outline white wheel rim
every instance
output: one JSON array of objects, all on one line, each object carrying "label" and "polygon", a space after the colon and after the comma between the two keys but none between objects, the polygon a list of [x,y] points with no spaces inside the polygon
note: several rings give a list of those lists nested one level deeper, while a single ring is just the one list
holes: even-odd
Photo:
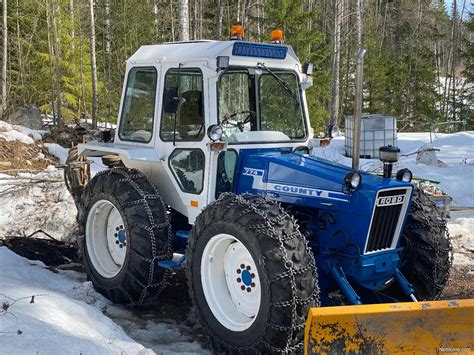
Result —
[{"label": "white wheel rim", "polygon": [[212,237],[207,244],[201,257],[201,281],[205,297],[208,305],[216,319],[225,327],[233,331],[243,331],[249,328],[257,317],[261,301],[261,286],[255,261],[244,244],[229,234],[219,234]]},{"label": "white wheel rim", "polygon": [[118,210],[109,200],[98,200],[89,211],[86,224],[86,245],[89,258],[95,270],[102,276],[106,278],[111,278],[117,275],[122,268],[126,257],[127,241],[124,223]]}]

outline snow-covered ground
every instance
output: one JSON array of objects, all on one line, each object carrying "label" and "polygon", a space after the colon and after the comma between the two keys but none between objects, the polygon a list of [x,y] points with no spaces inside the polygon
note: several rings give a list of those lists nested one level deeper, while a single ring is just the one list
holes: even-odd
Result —
[{"label": "snow-covered ground", "polygon": [[69,270],[58,270],[57,274],[48,270],[42,262],[29,260],[19,256],[5,247],[0,247],[0,302],[3,306],[0,310],[0,354],[152,354],[209,354],[205,350],[177,325],[142,320],[131,312],[120,307],[111,305],[103,296],[94,291],[91,283],[85,280],[85,275]]},{"label": "snow-covered ground", "polygon": [[[39,262],[22,258],[5,247],[0,247],[0,310],[0,354],[67,353],[84,354],[121,353],[133,354],[210,353],[195,341],[194,330],[183,324],[161,321],[132,312],[111,304],[93,289],[84,274],[70,270],[60,269],[56,274]],[[0,173],[0,239],[8,235],[28,235],[40,229],[58,239],[70,239],[76,235],[75,222],[76,209],[70,195],[62,182],[62,170],[51,166],[39,173],[20,173],[14,177]],[[393,170],[406,167],[413,171],[415,176],[439,180],[441,189],[452,196],[454,206],[474,207],[474,131],[454,134],[439,134],[433,137],[433,146],[441,150],[436,154],[443,166],[429,166],[416,163],[416,152],[421,146],[431,142],[429,133],[400,133],[398,143],[403,155]],[[467,268],[467,273],[474,273],[474,211],[453,212],[448,226],[454,247],[454,266]],[[0,121],[0,145],[7,141],[17,140],[29,144],[39,144],[43,132],[29,130],[23,127],[9,125]],[[344,138],[336,138],[329,147],[314,150],[315,155],[347,165],[351,165],[351,159],[344,156]],[[51,154],[56,155],[62,164],[67,156],[67,150],[56,144],[45,144]],[[379,160],[361,160],[362,169],[373,171],[382,168]],[[101,170],[100,161],[95,161],[93,170]]]},{"label": "snow-covered ground", "polygon": [[[440,181],[439,187],[453,198],[453,206],[474,207],[474,131],[451,134],[431,134],[433,148],[439,149],[436,154],[441,166],[435,166],[416,163],[417,151],[423,146],[430,143],[430,132],[416,133],[398,133],[398,146],[401,151],[401,159],[393,167],[394,172],[402,168],[409,168],[415,177],[431,179]],[[352,159],[344,156],[344,137],[336,137],[328,147],[313,149],[314,155],[349,166],[351,166]],[[360,159],[361,170],[374,171],[382,171],[382,163],[377,159]]]}]

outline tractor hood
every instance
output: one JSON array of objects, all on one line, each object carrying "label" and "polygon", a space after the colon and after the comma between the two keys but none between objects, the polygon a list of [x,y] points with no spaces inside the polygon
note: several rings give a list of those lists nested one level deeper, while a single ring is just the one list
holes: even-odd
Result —
[{"label": "tractor hood", "polygon": [[341,210],[350,211],[355,214],[367,214],[372,209],[377,191],[384,189],[411,187],[411,184],[391,179],[385,179],[379,176],[360,172],[362,176],[362,183],[357,190],[349,191],[344,182],[345,176],[354,170],[349,167],[312,156],[295,154],[290,151],[280,150],[252,150],[241,150],[240,157],[239,175],[237,182],[237,193],[249,192],[260,195],[264,194],[269,198],[288,203],[332,210]]},{"label": "tractor hood", "polygon": [[[316,219],[313,225],[317,234],[321,252],[328,250],[342,250],[346,253],[359,255],[381,251],[388,251],[397,249],[400,234],[409,208],[413,187],[408,183],[361,172],[362,178],[361,185],[355,190],[350,191],[344,182],[346,175],[353,171],[348,167],[312,156],[295,154],[288,150],[240,150],[239,173],[236,180],[236,193],[247,192],[269,198],[291,206],[292,209]],[[347,240],[351,240],[354,248],[348,248]]]}]

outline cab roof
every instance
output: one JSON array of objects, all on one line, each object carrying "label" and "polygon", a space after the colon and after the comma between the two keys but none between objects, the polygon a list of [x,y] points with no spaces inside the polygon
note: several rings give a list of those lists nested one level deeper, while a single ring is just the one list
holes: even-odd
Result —
[{"label": "cab roof", "polygon": [[210,60],[214,61],[219,56],[228,56],[230,59],[230,65],[253,65],[258,62],[264,62],[270,65],[289,67],[300,66],[299,60],[291,46],[280,44],[259,43],[240,41],[223,41],[201,40],[200,41],[178,42],[173,42],[155,45],[145,45],[140,47],[127,61],[128,64],[135,64],[154,63],[158,61],[181,62],[200,60]]}]

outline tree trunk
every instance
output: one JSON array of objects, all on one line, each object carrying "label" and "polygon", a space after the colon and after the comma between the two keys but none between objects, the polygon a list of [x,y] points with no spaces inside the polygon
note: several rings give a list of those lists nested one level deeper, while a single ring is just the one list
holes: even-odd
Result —
[{"label": "tree trunk", "polygon": [[340,52],[341,22],[343,17],[341,0],[336,0],[334,4],[335,5],[334,14],[334,25],[333,42],[332,65],[332,85],[331,110],[331,115],[329,124],[338,123],[339,113],[339,103],[340,69]]},{"label": "tree trunk", "polygon": [[8,38],[7,15],[7,0],[3,0],[3,43],[2,66],[2,74],[1,72],[2,87],[1,98],[2,96],[1,104],[1,108],[0,119],[4,115],[7,109],[7,71],[8,49]]},{"label": "tree trunk", "polygon": [[220,40],[222,35],[222,29],[223,9],[223,3],[222,5],[223,0],[217,0],[217,16],[216,18],[217,40]]},{"label": "tree trunk", "polygon": [[72,39],[71,44],[71,46],[74,50],[75,46],[74,40],[75,38],[75,23],[74,4],[74,0],[69,0],[69,14],[71,22],[70,33],[70,35]]},{"label": "tree trunk", "polygon": [[156,39],[158,42],[160,35],[160,24],[159,17],[158,4],[158,0],[155,0],[153,5],[154,25],[155,25]]},{"label": "tree trunk", "polygon": [[53,125],[56,126],[57,124],[57,119],[55,105],[55,97],[54,82],[53,75],[52,52],[52,48],[50,34],[50,27],[51,29],[50,21],[49,0],[45,1],[46,14],[47,30],[48,50],[49,72],[50,76],[51,92],[51,107],[53,118]]},{"label": "tree trunk", "polygon": [[364,5],[363,0],[357,0],[357,38],[358,48],[362,48],[363,28],[363,17]]},{"label": "tree trunk", "polygon": [[63,122],[61,114],[62,95],[61,72],[60,63],[59,40],[57,21],[58,13],[58,0],[52,0],[52,9],[51,13],[52,17],[53,39],[53,46],[55,61],[56,85],[57,92],[56,97],[57,105],[56,103],[57,123],[57,128],[61,130],[63,126]]},{"label": "tree trunk", "polygon": [[189,41],[189,25],[188,4],[188,0],[179,0],[179,20],[178,18],[180,29],[180,35],[179,40],[182,41]]},{"label": "tree trunk", "polygon": [[97,77],[96,58],[95,45],[96,47],[95,29],[94,6],[94,0],[90,0],[90,7],[89,5],[90,13],[90,43],[91,61],[92,99],[92,128],[97,128],[97,114],[98,110],[97,95]]}]

